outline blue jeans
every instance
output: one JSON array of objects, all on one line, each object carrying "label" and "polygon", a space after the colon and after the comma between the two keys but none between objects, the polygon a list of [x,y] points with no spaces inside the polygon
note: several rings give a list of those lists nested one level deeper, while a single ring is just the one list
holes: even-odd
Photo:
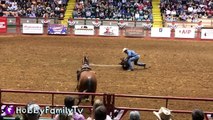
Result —
[{"label": "blue jeans", "polygon": [[144,63],[139,63],[138,61],[140,57],[140,55],[139,55],[132,57],[128,59],[128,63],[130,67],[128,68],[132,70],[134,69],[132,63],[133,62],[135,63],[133,64],[140,66],[144,66],[146,64]]}]

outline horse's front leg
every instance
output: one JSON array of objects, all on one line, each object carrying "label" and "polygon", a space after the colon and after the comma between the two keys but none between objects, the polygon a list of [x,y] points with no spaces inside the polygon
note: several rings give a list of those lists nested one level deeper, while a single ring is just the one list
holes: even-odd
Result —
[{"label": "horse's front leg", "polygon": [[75,91],[78,90],[79,90],[79,81],[76,86]]}]

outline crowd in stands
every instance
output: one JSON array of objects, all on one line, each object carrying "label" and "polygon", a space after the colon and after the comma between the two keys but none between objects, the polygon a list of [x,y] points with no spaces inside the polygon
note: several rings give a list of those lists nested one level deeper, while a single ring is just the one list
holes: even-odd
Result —
[{"label": "crowd in stands", "polygon": [[152,16],[152,5],[150,0],[107,0],[77,0],[76,3],[73,13],[73,18],[94,18],[105,19],[109,19],[114,20],[112,19],[119,20],[121,19],[126,20],[139,20],[137,21],[146,20],[150,21],[153,19]]},{"label": "crowd in stands", "polygon": [[16,17],[18,16],[23,17],[44,17],[55,18],[55,17],[59,18],[63,18],[65,10],[66,10],[67,0],[1,0],[0,3],[0,16],[4,16],[9,17],[11,16]]},{"label": "crowd in stands", "polygon": [[[83,114],[77,112],[77,111],[71,114],[64,113],[56,114],[53,120],[112,120],[111,116],[108,115],[107,109],[101,100],[97,99],[96,99],[91,110],[91,113],[90,117],[86,118]],[[172,115],[172,111],[169,109],[165,107],[161,107],[158,111],[153,111],[153,117],[154,115],[157,120],[169,120],[176,119],[174,115]],[[16,115],[15,120],[21,120],[19,119],[28,120],[39,120],[42,114],[38,112],[28,112],[30,113],[25,113],[21,115],[23,116],[17,116]],[[191,116],[192,120],[204,120],[205,116],[204,112],[202,110],[198,109],[194,109],[191,114]],[[72,109],[75,104],[75,98],[71,96],[66,96],[64,99],[64,106],[68,109]],[[139,111],[130,111],[129,114],[129,120],[142,120],[142,117]],[[42,108],[37,104],[32,102],[26,105],[25,108],[26,109],[30,111],[38,111]],[[213,115],[212,113],[209,119],[213,119]],[[114,120],[119,120],[119,118],[115,116]],[[4,119],[1,115],[0,118],[0,120],[2,120]]]},{"label": "crowd in stands", "polygon": [[160,4],[160,6],[161,12],[164,17],[165,20],[168,21],[180,21],[195,22],[199,22],[199,19],[202,18],[212,18],[213,12],[213,0],[177,0],[162,0]]},{"label": "crowd in stands", "polygon": [[[76,4],[73,11],[73,18],[97,18],[101,19],[120,20],[120,19],[124,20],[153,21],[152,10],[152,5],[151,0],[92,0],[76,0]],[[55,18],[59,18],[63,19],[65,11],[66,11],[66,7],[68,0],[0,0],[0,16],[12,16],[17,17],[15,16],[28,17],[42,17]],[[167,21],[180,21],[195,22],[199,22],[199,18],[212,18],[213,14],[213,0],[188,0],[190,1],[184,0],[161,0],[159,7],[161,11],[163,18]]]}]

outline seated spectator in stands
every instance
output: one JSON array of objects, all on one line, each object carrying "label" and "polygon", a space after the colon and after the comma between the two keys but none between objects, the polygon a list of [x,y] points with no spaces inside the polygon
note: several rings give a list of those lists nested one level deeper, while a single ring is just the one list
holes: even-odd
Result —
[{"label": "seated spectator in stands", "polygon": [[3,9],[0,5],[0,17],[1,17],[4,15],[3,10]]},{"label": "seated spectator in stands", "polygon": [[177,14],[175,9],[173,8],[171,12],[171,15],[174,17],[176,17]]},{"label": "seated spectator in stands", "polygon": [[91,10],[89,9],[87,9],[85,13],[85,17],[88,18],[92,17],[91,16]]},{"label": "seated spectator in stands", "polygon": [[141,19],[140,15],[138,11],[136,11],[135,16],[135,20],[141,20]]},{"label": "seated spectator in stands", "polygon": [[196,109],[192,111],[192,120],[204,120],[204,114],[202,110]]},{"label": "seated spectator in stands", "polygon": [[73,18],[78,18],[78,14],[77,9],[74,9],[73,14],[72,12]]},{"label": "seated spectator in stands", "polygon": [[144,20],[149,20],[149,12],[147,11],[145,11],[144,16],[143,15]]},{"label": "seated spectator in stands", "polygon": [[162,107],[161,107],[158,112],[154,111],[153,112],[154,114],[157,118],[157,120],[172,120],[172,116],[171,112],[168,108]]},{"label": "seated spectator in stands", "polygon": [[171,15],[171,10],[170,9],[166,9],[165,13],[166,11],[166,15]]},{"label": "seated spectator in stands", "polygon": [[115,10],[114,9],[113,15],[113,19],[118,19],[118,12]]},{"label": "seated spectator in stands", "polygon": [[132,19],[132,15],[129,8],[128,10],[127,8],[126,17],[128,20]]},{"label": "seated spectator in stands", "polygon": [[140,113],[137,111],[131,111],[129,115],[129,120],[141,120]]},{"label": "seated spectator in stands", "polygon": [[[93,104],[91,117],[88,117],[87,120],[93,120],[95,117],[95,112],[96,108],[98,108],[100,106],[104,106],[103,102],[101,100],[97,99],[98,100],[95,100],[94,104]],[[111,119],[109,115],[106,115],[106,120],[111,120]],[[99,119],[98,118],[98,120],[99,120]]]},{"label": "seated spectator in stands", "polygon": [[97,120],[108,120],[107,117],[107,110],[105,106],[101,105],[102,106],[97,107],[94,112],[94,119]]},{"label": "seated spectator in stands", "polygon": [[208,18],[207,13],[206,13],[200,18],[204,18],[204,19]]},{"label": "seated spectator in stands", "polygon": [[180,20],[183,21],[187,21],[188,17],[185,12],[179,16]]},{"label": "seated spectator in stands", "polygon": [[[23,114],[23,120],[39,120],[40,116],[41,116],[40,113],[32,113],[34,112],[30,113]],[[39,111],[40,110],[40,106],[34,103],[31,103],[27,104],[27,106],[25,106],[27,110],[34,111]]]},{"label": "seated spectator in stands", "polygon": [[189,5],[187,15],[188,15],[192,14],[193,10],[194,9],[192,5]]},{"label": "seated spectator in stands", "polygon": [[105,15],[104,11],[100,11],[99,14],[100,19],[105,19]]},{"label": "seated spectator in stands", "polygon": [[117,17],[119,19],[123,18],[122,17],[122,15],[121,10],[118,10],[117,14],[118,12]]},{"label": "seated spectator in stands", "polygon": [[31,12],[29,15],[30,18],[35,18],[36,16],[34,12]]},{"label": "seated spectator in stands", "polygon": [[[62,119],[66,118],[66,120],[71,120],[73,118],[78,118],[80,120],[84,120],[85,119],[84,116],[78,113],[73,113],[73,115],[64,114],[60,114],[55,116],[54,120],[64,120]],[[72,109],[73,105],[74,107],[75,99],[74,98],[70,96],[66,96],[64,100],[64,104],[66,108],[67,106],[67,109]]]},{"label": "seated spectator in stands", "polygon": [[193,14],[192,19],[191,17],[191,22],[198,22],[198,14]]}]

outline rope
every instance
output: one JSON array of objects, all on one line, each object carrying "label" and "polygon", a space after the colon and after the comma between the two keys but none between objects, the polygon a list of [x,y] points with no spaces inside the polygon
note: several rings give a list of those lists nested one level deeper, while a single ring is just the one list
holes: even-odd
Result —
[{"label": "rope", "polygon": [[92,63],[89,65],[93,66],[106,67],[121,67],[121,65],[110,65],[98,64],[92,64]]}]

